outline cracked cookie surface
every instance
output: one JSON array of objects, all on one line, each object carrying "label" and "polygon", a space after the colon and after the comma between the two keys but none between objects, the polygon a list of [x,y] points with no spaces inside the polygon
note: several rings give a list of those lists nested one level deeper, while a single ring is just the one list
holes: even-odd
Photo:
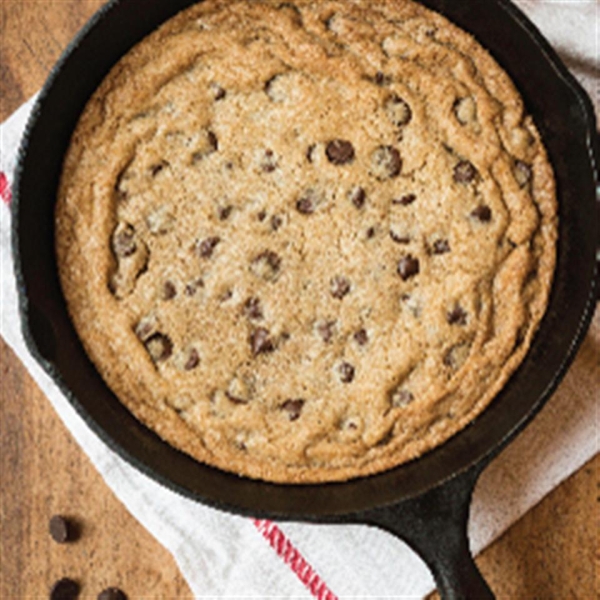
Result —
[{"label": "cracked cookie surface", "polygon": [[55,215],[60,277],[72,318],[90,358],[123,404],[164,439],[199,460],[242,475],[284,483],[341,480],[382,471],[422,455],[462,429],[488,405],[521,362],[545,310],[555,263],[556,205],[553,174],[538,133],[510,79],[474,39],[438,15],[409,0],[297,2],[209,0],[178,15],[140,43],[117,64],[89,102],[79,122],[66,157]]}]

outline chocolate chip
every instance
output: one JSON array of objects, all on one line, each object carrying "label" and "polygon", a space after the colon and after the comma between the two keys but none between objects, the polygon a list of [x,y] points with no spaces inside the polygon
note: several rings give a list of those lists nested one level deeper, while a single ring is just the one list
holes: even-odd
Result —
[{"label": "chocolate chip", "polygon": [[350,292],[351,288],[351,284],[349,280],[345,277],[341,276],[336,276],[330,280],[330,291],[332,296],[337,299],[342,299]]},{"label": "chocolate chip", "polygon": [[127,596],[123,591],[118,588],[114,587],[110,587],[105,589],[98,595],[97,600],[127,600]]},{"label": "chocolate chip", "polygon": [[112,241],[112,248],[116,257],[121,258],[125,258],[134,254],[137,249],[137,245],[135,241],[135,230],[132,225],[125,223],[119,223],[113,232]]},{"label": "chocolate chip", "polygon": [[492,212],[490,208],[486,205],[481,204],[477,207],[471,212],[471,216],[476,219],[482,222],[489,222],[492,217]]},{"label": "chocolate chip", "polygon": [[268,329],[260,327],[253,331],[250,337],[250,344],[253,355],[256,356],[262,353],[266,353],[274,351],[275,347],[270,336],[270,332]]},{"label": "chocolate chip", "polygon": [[74,539],[75,528],[71,522],[66,518],[59,515],[54,515],[49,522],[49,531],[52,538],[56,543],[63,544]]},{"label": "chocolate chip", "polygon": [[199,288],[204,287],[204,282],[202,278],[199,278],[187,284],[185,288],[185,294],[190,297],[195,295],[198,289]]},{"label": "chocolate chip", "polygon": [[316,144],[311,144],[308,148],[306,152],[306,157],[308,161],[308,162],[312,163],[314,159],[313,155],[316,148]]},{"label": "chocolate chip", "polygon": [[457,304],[452,310],[447,313],[447,320],[449,324],[454,325],[466,325],[467,321],[467,314],[465,310],[461,306]]},{"label": "chocolate chip", "polygon": [[151,166],[150,169],[152,177],[156,177],[165,167],[169,165],[168,161],[163,160],[162,161],[156,164]]},{"label": "chocolate chip", "polygon": [[263,318],[263,313],[261,304],[259,298],[255,297],[249,297],[245,302],[243,306],[243,311],[246,317],[250,319],[254,319],[258,320]]},{"label": "chocolate chip", "polygon": [[233,297],[233,291],[230,289],[226,289],[225,291],[221,293],[218,297],[218,299],[221,303],[225,302]]},{"label": "chocolate chip", "polygon": [[531,166],[524,162],[520,160],[516,160],[514,166],[514,172],[515,178],[520,187],[526,187],[530,182],[532,178],[532,173]]},{"label": "chocolate chip", "polygon": [[416,195],[414,194],[408,194],[392,200],[392,204],[396,205],[400,205],[407,206],[413,203],[416,199]]},{"label": "chocolate chip", "polygon": [[262,160],[260,165],[261,169],[264,173],[270,173],[274,172],[277,168],[278,164],[275,156],[272,150],[267,149]]},{"label": "chocolate chip", "polygon": [[408,390],[401,388],[393,390],[390,399],[392,406],[397,408],[404,407],[408,405],[414,400],[414,395]]},{"label": "chocolate chip", "polygon": [[390,236],[392,240],[396,243],[404,245],[408,244],[411,242],[411,238],[408,236],[399,234],[391,230],[390,232]]},{"label": "chocolate chip", "polygon": [[300,399],[288,399],[281,405],[280,409],[288,413],[288,417],[290,421],[294,421],[298,419],[301,415],[302,410],[306,400]]},{"label": "chocolate chip", "polygon": [[357,209],[361,209],[364,205],[366,200],[366,193],[364,189],[359,186],[354,186],[348,193],[348,198]]},{"label": "chocolate chip", "polygon": [[353,337],[356,342],[359,346],[363,346],[367,344],[369,340],[369,337],[367,332],[365,329],[361,329],[355,333]]},{"label": "chocolate chip", "polygon": [[234,395],[228,391],[227,392],[226,390],[225,395],[233,404],[240,405],[246,405],[250,402],[248,400],[240,398]]},{"label": "chocolate chip", "polygon": [[267,213],[265,210],[261,210],[257,215],[257,219],[261,222],[262,222],[266,219],[267,215]]},{"label": "chocolate chip", "polygon": [[207,259],[211,257],[215,248],[221,241],[220,237],[214,236],[205,239],[197,244],[197,252],[200,257]]},{"label": "chocolate chip", "polygon": [[271,217],[271,227],[273,231],[277,231],[281,226],[283,223],[283,218],[279,216],[275,215]]},{"label": "chocolate chip", "polygon": [[255,276],[259,277],[267,281],[275,281],[280,273],[282,259],[276,253],[270,250],[265,250],[259,254],[252,260],[251,269]]},{"label": "chocolate chip", "polygon": [[366,234],[367,239],[371,239],[375,237],[376,233],[376,229],[375,227],[371,227],[367,229]]},{"label": "chocolate chip", "polygon": [[302,214],[307,215],[311,214],[315,212],[321,200],[317,192],[313,189],[309,187],[302,195],[298,200],[296,204],[296,210]]},{"label": "chocolate chip", "polygon": [[408,124],[412,118],[412,111],[408,103],[401,98],[396,94],[391,95],[385,103],[385,107],[388,117],[392,123],[398,127],[402,127]]},{"label": "chocolate chip", "polygon": [[175,285],[170,280],[164,282],[161,296],[163,300],[167,301],[172,299],[176,296],[177,292]]},{"label": "chocolate chip", "polygon": [[473,181],[476,177],[478,173],[477,170],[472,163],[466,160],[462,160],[455,166],[454,171],[454,180],[458,183],[469,183]]},{"label": "chocolate chip", "polygon": [[327,321],[319,321],[316,325],[316,330],[319,335],[325,343],[330,342],[334,335],[335,330],[336,322],[335,320],[329,320]]},{"label": "chocolate chip", "polygon": [[448,240],[444,239],[439,239],[441,240],[436,240],[433,244],[433,254],[439,255],[447,253],[451,251],[450,246]]},{"label": "chocolate chip", "polygon": [[349,141],[338,139],[336,140],[329,141],[326,147],[326,154],[330,162],[335,165],[342,165],[350,163],[355,159],[355,151],[353,146]]},{"label": "chocolate chip", "polygon": [[50,600],[76,600],[79,596],[80,590],[80,586],[78,582],[72,579],[65,577],[56,582],[52,587],[50,593]]},{"label": "chocolate chip", "polygon": [[385,75],[382,71],[378,71],[373,79],[375,83],[379,86],[383,86],[388,85],[390,84],[392,80],[390,76]]},{"label": "chocolate chip", "polygon": [[405,281],[418,274],[420,270],[419,260],[409,254],[401,258],[399,262],[398,261],[397,271],[401,278]]},{"label": "chocolate chip", "polygon": [[227,220],[230,216],[233,210],[233,206],[229,205],[226,206],[218,208],[217,212],[219,220],[223,221]]},{"label": "chocolate chip", "polygon": [[339,365],[338,370],[339,375],[341,383],[350,383],[354,380],[355,374],[355,368],[349,362],[344,362]]},{"label": "chocolate chip", "polygon": [[207,137],[209,145],[210,150],[214,151],[213,152],[218,150],[219,146],[218,139],[215,133],[211,131],[207,131]]},{"label": "chocolate chip", "polygon": [[214,82],[210,84],[210,89],[213,95],[213,97],[215,101],[219,101],[225,98],[226,96],[226,90],[218,84]]},{"label": "chocolate chip", "polygon": [[152,359],[156,362],[161,362],[167,359],[172,355],[173,345],[169,337],[161,333],[155,333],[146,340],[145,346]]},{"label": "chocolate chip", "polygon": [[189,352],[188,357],[184,365],[184,370],[189,371],[195,369],[199,365],[200,361],[199,353],[195,348],[191,348]]},{"label": "chocolate chip", "polygon": [[402,165],[402,160],[399,151],[395,148],[391,146],[380,146],[373,152],[371,161],[372,163],[372,170],[375,177],[380,180],[384,180],[396,177],[401,173]]}]

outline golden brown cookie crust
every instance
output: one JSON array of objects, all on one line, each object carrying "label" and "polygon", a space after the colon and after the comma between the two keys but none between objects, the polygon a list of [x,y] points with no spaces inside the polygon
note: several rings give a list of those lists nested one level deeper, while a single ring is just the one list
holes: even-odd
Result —
[{"label": "golden brown cookie crust", "polygon": [[555,263],[556,199],[553,173],[537,131],[509,77],[470,35],[410,0],[297,2],[208,0],[179,14],[135,47],[114,68],[86,106],[66,157],[56,211],[57,248],[60,276],[71,316],[86,350],[106,382],[132,413],[172,445],[201,461],[251,478],[300,483],[340,480],[381,472],[414,458],[446,441],[485,409],[523,359],[546,308]]}]

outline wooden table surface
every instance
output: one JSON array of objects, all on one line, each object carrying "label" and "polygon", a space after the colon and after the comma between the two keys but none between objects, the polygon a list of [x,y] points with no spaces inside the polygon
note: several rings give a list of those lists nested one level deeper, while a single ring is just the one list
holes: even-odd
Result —
[{"label": "wooden table surface", "polygon": [[[122,586],[131,600],[139,598],[192,598],[171,556],[147,532],[116,499],[56,415],[51,406],[10,349],[0,339],[2,391],[0,407],[0,525],[0,599],[48,598],[48,589],[56,579],[69,575],[82,583],[82,598],[95,598],[106,585]],[[600,589],[598,484],[600,469],[600,458],[596,457],[535,507],[477,560],[499,598],[538,599],[597,599]],[[72,37],[101,4],[103,0],[2,0],[0,7],[0,122],[40,88],[56,59]],[[55,513],[70,515],[82,523],[82,536],[75,544],[57,545],[47,533],[49,518]]]}]

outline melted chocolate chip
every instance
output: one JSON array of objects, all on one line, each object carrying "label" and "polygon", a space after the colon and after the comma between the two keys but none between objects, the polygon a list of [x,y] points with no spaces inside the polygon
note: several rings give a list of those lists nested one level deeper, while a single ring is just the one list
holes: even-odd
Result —
[{"label": "melted chocolate chip", "polygon": [[213,97],[215,101],[219,101],[225,98],[226,96],[226,90],[218,84],[214,82],[210,84],[210,89],[213,95]]},{"label": "melted chocolate chip", "polygon": [[247,318],[257,320],[262,319],[264,315],[263,312],[260,300],[256,297],[249,297],[245,302],[243,308],[243,312]]},{"label": "melted chocolate chip", "polygon": [[306,152],[306,157],[308,161],[308,162],[312,163],[314,159],[313,154],[316,148],[316,144],[311,144],[308,148]]},{"label": "melted chocolate chip", "polygon": [[150,170],[152,177],[156,177],[165,167],[169,165],[168,161],[163,160],[162,161],[150,167]]},{"label": "melted chocolate chip", "polygon": [[478,173],[476,169],[472,163],[466,160],[462,160],[455,166],[454,171],[454,180],[458,183],[469,183],[473,181],[476,177]]},{"label": "melted chocolate chip", "polygon": [[412,111],[408,103],[396,94],[393,94],[386,102],[385,106],[388,116],[392,123],[398,127],[402,127],[408,124],[412,118]]},{"label": "melted chocolate chip", "polygon": [[492,212],[490,208],[486,205],[481,204],[477,207],[471,212],[471,216],[476,219],[482,222],[489,222],[492,217]]},{"label": "melted chocolate chip", "polygon": [[256,276],[269,281],[275,281],[280,273],[282,259],[276,253],[270,250],[265,250],[256,256],[252,261],[252,271]]},{"label": "melted chocolate chip", "polygon": [[342,299],[350,292],[351,288],[351,284],[349,280],[345,277],[341,276],[336,276],[330,280],[330,291],[332,296],[337,299]]},{"label": "melted chocolate chip", "polygon": [[234,395],[228,391],[227,392],[226,390],[225,395],[233,404],[240,405],[246,405],[250,402],[248,400],[240,398]]},{"label": "melted chocolate chip", "polygon": [[330,342],[334,335],[335,331],[336,321],[334,320],[327,321],[322,321],[318,322],[316,326],[316,330],[319,335],[325,343]]},{"label": "melted chocolate chip", "polygon": [[408,194],[392,200],[392,204],[398,205],[407,206],[413,203],[416,199],[416,195],[414,194]]},{"label": "melted chocolate chip", "polygon": [[97,600],[127,600],[127,596],[123,591],[118,588],[114,587],[110,587],[105,589],[98,595]]},{"label": "melted chocolate chip", "polygon": [[262,222],[266,219],[267,215],[267,213],[265,210],[261,210],[257,215],[257,219],[261,222]]},{"label": "melted chocolate chip", "polygon": [[220,237],[216,236],[212,237],[209,237],[198,243],[197,248],[197,252],[200,257],[206,259],[210,258],[213,254],[215,248],[221,241]]},{"label": "melted chocolate chip", "polygon": [[112,248],[116,257],[121,258],[125,258],[134,254],[137,249],[137,245],[135,241],[135,230],[132,225],[125,223],[119,223],[115,229],[112,238]]},{"label": "melted chocolate chip", "polygon": [[448,240],[444,239],[441,239],[434,242],[432,250],[434,255],[439,255],[447,253],[451,251],[450,246]]},{"label": "melted chocolate chip", "polygon": [[373,79],[373,81],[377,84],[375,85],[382,86],[389,85],[392,81],[391,77],[386,75],[382,72],[378,71]]},{"label": "melted chocolate chip", "polygon": [[233,206],[229,205],[225,206],[223,206],[218,208],[217,212],[219,220],[223,221],[227,220],[230,216],[233,210]]},{"label": "melted chocolate chip", "polygon": [[207,137],[209,144],[210,150],[214,152],[218,150],[219,146],[218,139],[215,133],[211,131],[207,131]]},{"label": "melted chocolate chip", "polygon": [[521,187],[526,187],[530,182],[532,178],[532,173],[531,166],[524,162],[520,160],[516,160],[514,166],[514,172],[515,178],[520,186]]},{"label": "melted chocolate chip", "polygon": [[355,333],[353,337],[356,342],[359,346],[364,346],[368,343],[369,339],[368,333],[365,329],[361,329]]},{"label": "melted chocolate chip", "polygon": [[390,232],[390,236],[392,240],[396,243],[404,245],[408,244],[411,242],[411,238],[409,236],[405,235],[401,235],[391,230]]},{"label": "melted chocolate chip", "polygon": [[256,356],[262,353],[267,353],[275,350],[274,344],[270,336],[270,332],[268,329],[260,327],[253,331],[250,337],[250,344],[253,355]]},{"label": "melted chocolate chip", "polygon": [[164,282],[161,296],[163,300],[167,301],[172,299],[176,296],[177,292],[175,285],[169,280]]},{"label": "melted chocolate chip", "polygon": [[405,389],[401,388],[393,391],[390,397],[391,402],[392,406],[397,408],[406,406],[410,404],[414,399],[413,393]]},{"label": "melted chocolate chip", "polygon": [[353,146],[349,141],[338,139],[328,142],[326,149],[326,154],[329,161],[335,165],[342,165],[350,163],[355,159],[355,151]]},{"label": "melted chocolate chip", "polygon": [[277,215],[273,215],[271,219],[271,227],[273,231],[277,231],[281,226],[283,223],[283,218]]},{"label": "melted chocolate chip", "polygon": [[397,266],[397,271],[401,278],[405,281],[418,274],[420,270],[420,265],[418,259],[409,254],[400,259]]},{"label": "melted chocolate chip", "polygon": [[449,324],[454,325],[466,325],[467,321],[467,314],[465,310],[461,306],[457,304],[452,310],[447,313],[447,320]]},{"label": "melted chocolate chip", "polygon": [[350,383],[354,380],[355,374],[355,368],[349,362],[344,362],[339,365],[338,370],[339,375],[341,383]]},{"label": "melted chocolate chip", "polygon": [[187,359],[184,365],[184,370],[189,371],[195,369],[199,365],[200,361],[199,353],[195,348],[191,348],[188,355]]},{"label": "melted chocolate chip", "polygon": [[272,150],[267,149],[261,162],[261,170],[265,173],[270,173],[274,172],[277,168],[278,164],[274,154]]},{"label": "melted chocolate chip", "polygon": [[304,215],[308,215],[313,213],[316,211],[319,201],[319,197],[314,189],[307,189],[298,200],[296,204],[296,208],[298,212]]},{"label": "melted chocolate chip", "polygon": [[161,362],[167,359],[172,355],[173,345],[169,337],[161,333],[155,333],[145,341],[145,346],[152,359],[156,362]]},{"label": "melted chocolate chip", "polygon": [[50,600],[75,600],[78,598],[81,589],[79,583],[72,579],[68,578],[62,578],[53,585],[50,592]]},{"label": "melted chocolate chip", "polygon": [[397,177],[401,173],[402,167],[402,160],[399,151],[395,148],[391,146],[381,146],[374,151],[371,161],[373,173],[377,179],[384,180]]},{"label": "melted chocolate chip", "polygon": [[204,282],[202,278],[198,278],[198,279],[191,282],[187,284],[185,288],[185,292],[186,296],[193,296],[197,292],[198,288],[204,287]]},{"label": "melted chocolate chip", "polygon": [[306,400],[300,399],[288,399],[280,406],[281,410],[287,412],[290,421],[294,421],[298,419],[301,415],[302,410]]},{"label": "melted chocolate chip", "polygon": [[348,198],[357,209],[361,209],[364,205],[366,200],[366,193],[364,189],[359,186],[355,186],[350,190],[348,194]]},{"label": "melted chocolate chip", "polygon": [[367,239],[372,239],[375,237],[376,233],[376,229],[375,227],[371,227],[367,229],[366,234]]}]

